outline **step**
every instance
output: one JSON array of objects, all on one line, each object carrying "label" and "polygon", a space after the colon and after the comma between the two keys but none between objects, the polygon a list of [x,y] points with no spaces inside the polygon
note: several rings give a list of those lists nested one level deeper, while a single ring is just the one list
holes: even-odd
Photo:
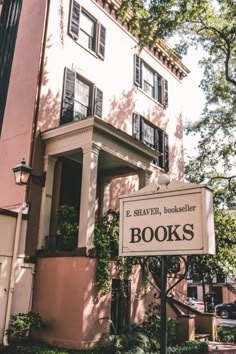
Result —
[{"label": "step", "polygon": [[210,334],[195,334],[195,340],[202,341],[207,341],[208,343],[210,336]]}]

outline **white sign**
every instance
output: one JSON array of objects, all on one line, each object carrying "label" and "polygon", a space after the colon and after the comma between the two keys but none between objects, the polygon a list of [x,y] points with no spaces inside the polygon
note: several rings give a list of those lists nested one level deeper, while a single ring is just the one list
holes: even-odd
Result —
[{"label": "white sign", "polygon": [[158,190],[156,185],[150,185],[135,193],[120,197],[120,230],[119,255],[126,256],[173,255],[208,254],[215,254],[215,241],[213,212],[212,193],[210,189],[204,185],[190,184],[176,181],[172,181],[168,190],[165,186]]}]

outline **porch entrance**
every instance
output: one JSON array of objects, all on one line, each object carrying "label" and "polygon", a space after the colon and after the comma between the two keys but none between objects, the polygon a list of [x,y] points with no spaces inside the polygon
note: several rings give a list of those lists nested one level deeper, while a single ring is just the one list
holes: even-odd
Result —
[{"label": "porch entrance", "polygon": [[81,190],[82,170],[82,165],[79,163],[65,157],[61,162],[62,166],[61,167],[61,179],[60,192],[59,205],[66,205],[73,206],[76,210],[79,219],[80,205]]}]

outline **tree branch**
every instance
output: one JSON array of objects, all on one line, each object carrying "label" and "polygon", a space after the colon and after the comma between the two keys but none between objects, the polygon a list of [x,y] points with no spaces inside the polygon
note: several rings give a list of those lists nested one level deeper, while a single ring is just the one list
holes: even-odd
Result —
[{"label": "tree branch", "polygon": [[234,176],[228,176],[230,177],[224,176],[215,176],[210,178],[210,182],[215,179],[224,179],[228,180],[229,189],[229,191],[231,186],[230,185],[232,179],[236,178],[236,175],[232,175]]},{"label": "tree branch", "polygon": [[230,43],[227,43],[227,50],[225,64],[225,77],[227,81],[231,83],[235,86],[236,86],[236,80],[234,80],[234,79],[230,77],[229,72],[229,64],[231,52]]},{"label": "tree branch", "polygon": [[203,31],[212,31],[217,36],[218,40],[222,43],[223,47],[219,47],[219,49],[221,49],[225,55],[226,56],[225,65],[225,75],[226,81],[230,82],[231,83],[235,86],[236,86],[236,80],[235,80],[230,76],[229,71],[229,65],[231,54],[231,44],[222,31],[213,26],[209,26],[204,23],[202,19],[200,21],[202,26],[203,27],[196,31],[197,35],[198,34]]}]

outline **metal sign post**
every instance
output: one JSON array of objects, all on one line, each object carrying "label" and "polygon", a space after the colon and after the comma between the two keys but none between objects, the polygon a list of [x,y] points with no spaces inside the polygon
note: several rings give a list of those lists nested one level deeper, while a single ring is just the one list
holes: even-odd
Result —
[{"label": "metal sign post", "polygon": [[161,256],[161,295],[160,293],[161,298],[161,302],[160,321],[161,328],[160,337],[160,354],[166,354],[167,352],[167,320],[166,301],[167,281],[167,257],[165,256]]}]

